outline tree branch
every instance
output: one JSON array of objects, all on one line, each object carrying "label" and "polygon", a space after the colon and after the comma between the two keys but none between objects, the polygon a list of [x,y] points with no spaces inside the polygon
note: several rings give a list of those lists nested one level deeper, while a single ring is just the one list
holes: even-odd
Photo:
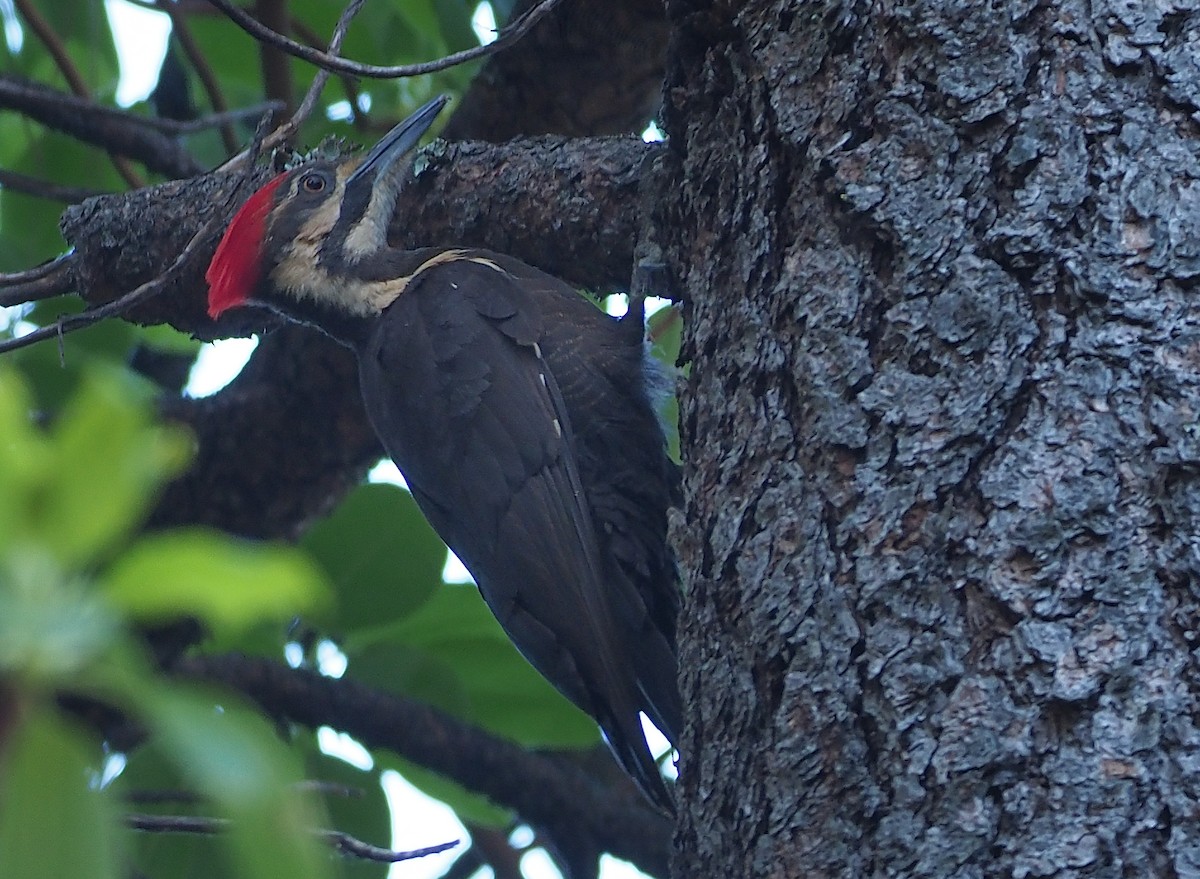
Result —
[{"label": "tree branch", "polygon": [[98,191],[84,188],[64,185],[42,180],[13,171],[0,169],[0,188],[38,197],[69,203],[77,203],[102,193]]},{"label": "tree branch", "polygon": [[209,0],[236,24],[256,39],[269,44],[327,71],[365,77],[386,79],[417,76],[444,70],[475,59],[491,55],[517,41],[562,0],[543,0],[520,19],[501,31],[492,43],[457,52],[438,60],[407,65],[383,66],[355,62],[310,47],[292,40],[266,26],[229,0]]},{"label": "tree branch", "polygon": [[73,289],[73,279],[74,257],[72,253],[31,271],[0,276],[0,307],[9,307],[41,300],[68,293]]},{"label": "tree branch", "polygon": [[149,169],[177,178],[188,177],[201,173],[205,170],[177,141],[157,131],[139,115],[115,109],[17,77],[0,75],[0,107],[17,111],[46,126],[74,137],[79,140],[140,161]]},{"label": "tree branch", "polygon": [[[211,248],[218,222],[225,219],[231,212],[227,203],[224,212],[210,216],[195,232],[175,259],[166,269],[149,280],[117,298],[79,313],[62,317],[52,325],[43,327],[25,335],[0,344],[0,354],[19,349],[49,338],[61,337],[68,332],[93,324],[106,318],[124,316],[135,309],[142,303],[160,295],[171,283],[178,283],[180,278],[190,270],[194,271],[197,253],[207,246]],[[238,185],[246,181],[244,174]]]},{"label": "tree branch", "polygon": [[[372,845],[342,831],[321,829],[313,832],[336,851],[362,860],[379,863],[392,863],[424,857],[446,851],[459,845],[457,840],[406,851],[398,851]],[[160,833],[181,833],[211,835],[227,831],[232,823],[227,819],[201,816],[138,814],[127,814],[124,819],[126,826],[143,832]]]},{"label": "tree branch", "polygon": [[[310,115],[329,78],[329,72],[323,69],[318,69],[304,97],[295,111],[287,121],[279,125],[266,139],[263,145],[263,149],[271,149],[280,144],[291,143],[302,125]],[[363,5],[364,0],[350,0],[339,17],[329,44],[328,51],[330,55],[337,55],[351,22]],[[245,151],[222,165],[222,170],[237,169],[249,153]]]},{"label": "tree branch", "polygon": [[[173,34],[194,68],[209,99],[210,105],[216,114],[222,114],[228,111],[228,104],[218,81],[207,59],[193,35],[182,3],[171,1],[155,4],[170,17]],[[221,125],[221,135],[223,144],[228,154],[237,151],[238,142],[232,126],[226,122]]]},{"label": "tree branch", "polygon": [[[16,8],[29,27],[38,37],[49,53],[75,95],[80,98],[90,100],[91,95],[86,83],[71,59],[58,35],[47,21],[29,0],[15,0]],[[124,158],[110,151],[110,158],[117,171],[130,187],[137,188],[145,184]]]},{"label": "tree branch", "polygon": [[[481,247],[509,253],[579,285],[595,289],[622,289],[629,283],[639,219],[639,188],[643,163],[662,149],[633,139],[564,140],[547,138],[508,145],[468,144],[438,146],[423,153],[424,170],[402,192],[392,226],[393,241],[400,246],[451,245]],[[61,221],[63,234],[76,253],[76,287],[91,305],[105,303],[162,274],[199,228],[226,205],[239,176],[216,173],[96,199],[68,208]],[[206,314],[202,259],[193,272],[168,285],[167,294],[147,302],[125,315],[132,321],[149,324],[166,323],[203,338],[252,334],[276,323],[263,315],[244,310],[215,325]],[[259,167],[250,178],[254,188],[265,182],[272,172]]]},{"label": "tree branch", "polygon": [[304,669],[292,669],[265,659],[240,656],[201,656],[182,659],[174,669],[180,676],[196,680],[221,682],[247,695],[271,716],[281,717],[311,728],[330,726],[353,736],[369,748],[385,748],[440,773],[514,811],[553,836],[589,837],[599,849],[629,860],[651,875],[666,876],[670,833],[669,821],[635,798],[615,795],[567,760],[533,753],[472,727],[443,712],[417,702],[368,689],[347,678],[332,679]]},{"label": "tree branch", "polygon": [[[285,112],[291,110],[294,98],[291,65],[288,55],[275,46],[270,41],[262,40],[259,45],[259,51],[264,90],[268,98],[282,102],[285,106]],[[259,21],[267,28],[287,38],[282,32],[288,27],[289,17],[287,0],[255,0],[255,10]]]}]

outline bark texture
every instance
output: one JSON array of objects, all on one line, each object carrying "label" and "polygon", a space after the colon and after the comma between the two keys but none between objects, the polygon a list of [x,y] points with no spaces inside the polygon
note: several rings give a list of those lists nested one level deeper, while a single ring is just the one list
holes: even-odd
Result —
[{"label": "bark texture", "polygon": [[[449,140],[474,139],[499,142],[519,137],[550,133],[575,137],[623,134],[642,130],[658,108],[667,31],[662,0],[574,0],[562,4],[521,43],[518,51],[501,53],[490,58],[442,134]],[[514,9],[513,19],[536,4],[531,0],[521,0]]]},{"label": "bark texture", "polygon": [[1194,4],[920,2],[903,4],[671,1],[665,120],[670,144],[659,168],[666,199],[655,218],[657,235],[689,301],[684,349],[692,367],[681,408],[688,523],[679,542],[690,593],[682,629],[683,698],[694,708],[684,742],[676,876],[1194,876],[1200,873],[1200,687],[1195,650],[1200,639],[1200,303],[1200,17]]}]

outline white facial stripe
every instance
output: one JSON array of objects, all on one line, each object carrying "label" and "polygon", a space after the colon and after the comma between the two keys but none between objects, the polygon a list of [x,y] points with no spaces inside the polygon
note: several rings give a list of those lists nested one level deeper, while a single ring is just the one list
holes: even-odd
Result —
[{"label": "white facial stripe", "polygon": [[345,260],[352,264],[386,246],[387,227],[395,200],[396,194],[387,186],[376,186],[373,190],[364,215],[347,236],[343,246]]}]

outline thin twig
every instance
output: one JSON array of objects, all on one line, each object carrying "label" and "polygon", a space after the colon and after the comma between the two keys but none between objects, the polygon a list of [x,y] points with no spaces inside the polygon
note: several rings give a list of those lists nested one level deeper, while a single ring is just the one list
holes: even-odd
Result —
[{"label": "thin twig", "polygon": [[511,809],[556,840],[572,833],[594,841],[599,849],[628,860],[651,875],[667,875],[670,822],[624,788],[608,789],[578,765],[554,755],[532,753],[513,743],[477,729],[432,707],[370,689],[348,678],[333,679],[257,657],[190,654],[178,661],[173,670],[184,679],[228,684],[253,699],[266,713],[313,729],[326,724],[346,732],[372,751],[382,747],[489,797],[493,802]]},{"label": "thin twig", "polygon": [[46,49],[65,79],[72,92],[81,97],[90,97],[89,89],[81,74],[70,58],[59,36],[50,24],[32,4],[30,0],[15,0],[16,9]]},{"label": "thin twig", "polygon": [[[343,73],[338,77],[345,92],[346,98],[352,109],[352,123],[358,131],[366,130],[367,122],[367,114],[362,111],[359,105],[360,91],[357,80],[352,76]],[[320,35],[304,22],[294,16],[290,20],[290,28],[311,47],[319,47],[323,42]]]},{"label": "thin twig", "polygon": [[105,318],[116,316],[158,293],[171,281],[180,275],[188,265],[191,259],[219,225],[227,220],[226,211],[212,218],[201,227],[168,269],[156,277],[117,299],[78,314],[61,316],[54,324],[42,327],[18,338],[0,343],[0,355],[19,349],[43,340],[57,337],[61,339],[66,334],[91,325]]},{"label": "thin twig", "polygon": [[543,0],[517,20],[499,31],[494,42],[454,53],[438,60],[407,65],[383,66],[354,62],[298,43],[267,27],[229,0],[209,0],[236,24],[256,39],[267,42],[292,55],[330,72],[382,79],[408,77],[437,72],[475,59],[489,56],[518,40],[539,21],[555,8],[562,0]]},{"label": "thin twig", "polygon": [[319,831],[319,835],[330,845],[338,851],[364,860],[381,863],[392,863],[420,858],[449,850],[460,845],[457,840],[407,851],[396,851],[371,845],[340,831]]},{"label": "thin twig", "polygon": [[[180,256],[165,273],[141,285],[129,293],[110,302],[78,314],[61,316],[54,324],[42,327],[27,334],[0,344],[0,356],[50,338],[61,338],[67,334],[91,325],[103,319],[117,315],[155,294],[170,280],[177,276],[183,260],[195,252],[197,242],[202,238],[201,233],[210,231],[211,223],[205,225]],[[20,301],[31,301],[28,296]]]},{"label": "thin twig", "polygon": [[22,78],[0,74],[0,107],[16,111],[46,126],[62,132],[82,142],[99,146],[109,152],[131,157],[153,170],[175,178],[192,176],[204,172],[204,168],[182,145],[177,138],[164,133],[183,134],[205,126],[204,120],[186,123],[161,120],[108,106]]},{"label": "thin twig", "polygon": [[[319,68],[300,105],[287,124],[290,131],[286,138],[290,139],[311,113],[329,78],[329,71]],[[328,54],[332,57],[337,57],[350,24],[361,8],[365,0],[351,0],[344,9],[337,22],[328,47]]]},{"label": "thin twig", "polygon": [[[33,6],[31,0],[15,0],[15,6],[31,29],[43,44],[66,79],[71,89],[78,97],[90,99],[90,92],[81,74],[70,58],[58,35],[50,24]],[[139,188],[146,185],[130,163],[121,156],[110,153],[110,159],[121,177],[133,188]]]},{"label": "thin twig", "polygon": [[178,120],[149,116],[135,116],[134,118],[140,121],[148,127],[169,133],[183,135],[199,132],[220,126],[224,127],[235,121],[261,116],[265,113],[271,113],[284,108],[282,102],[274,101],[266,101],[246,107],[208,114],[193,120]]},{"label": "thin twig", "polygon": [[[282,143],[290,141],[311,113],[330,75],[326,69],[318,69],[313,81],[296,111],[290,119],[265,138],[261,145],[262,150],[270,150]],[[363,4],[364,0],[351,0],[344,9],[336,25],[329,44],[328,51],[332,57],[338,52],[350,23]],[[251,165],[256,158],[248,151],[244,151],[222,165],[221,170],[232,170],[238,168],[249,156]]]},{"label": "thin twig", "polygon": [[74,204],[96,195],[103,194],[99,191],[80,187],[67,186],[47,181],[4,169],[0,169],[0,188],[48,199]]},{"label": "thin twig", "polygon": [[649,341],[653,344],[659,341],[682,322],[682,312],[678,306],[664,309],[657,313],[668,312],[659,319],[648,321],[647,336]]},{"label": "thin twig", "polygon": [[128,827],[145,832],[163,833],[168,832],[202,834],[211,835],[227,830],[231,822],[227,819],[210,817],[175,815],[161,815],[132,813],[125,816],[125,822]]},{"label": "thin twig", "polygon": [[[460,845],[457,840],[407,851],[397,851],[369,844],[343,831],[329,830],[318,830],[314,833],[336,851],[364,860],[379,863],[392,863],[424,857],[446,851]],[[164,833],[184,833],[210,835],[221,833],[229,829],[231,822],[227,819],[210,817],[175,815],[129,814],[125,816],[126,826],[143,832]]]},{"label": "thin twig", "polygon": [[[210,105],[217,115],[228,113],[228,106],[218,80],[193,35],[183,9],[175,2],[164,2],[156,5],[170,17],[173,33],[198,75],[208,97]],[[238,140],[231,124],[227,122],[221,125],[222,140],[227,153],[233,153],[237,148]]]},{"label": "thin twig", "polygon": [[39,280],[62,269],[65,265],[73,261],[73,252],[68,252],[52,260],[30,269],[12,273],[0,274],[0,287],[14,285]]},{"label": "thin twig", "polygon": [[[258,127],[249,152],[250,161],[242,178],[231,188],[223,212],[209,219],[193,236],[171,265],[156,277],[117,299],[78,314],[61,316],[53,325],[42,327],[18,338],[0,343],[0,355],[57,336],[61,348],[63,335],[91,325],[103,319],[119,315],[162,291],[166,285],[184,272],[196,253],[208,240],[213,231],[228,222],[237,195],[250,176],[250,172],[262,147],[263,136],[270,116],[265,114]],[[65,264],[59,268],[69,282],[70,276],[69,267]],[[15,295],[13,291],[25,292],[24,287],[14,286],[7,290],[8,295]],[[31,301],[27,298],[19,301]]]},{"label": "thin twig", "polygon": [[45,125],[70,135],[83,142],[100,146],[111,155],[131,155],[152,169],[174,176],[190,176],[201,171],[202,167],[175,142],[161,133],[147,128],[141,117],[36,83],[0,75],[0,107],[15,110]]},{"label": "thin twig", "polygon": [[73,287],[73,255],[69,254],[48,264],[54,266],[53,270],[29,280],[13,282],[8,279],[27,273],[5,276],[0,283],[0,307],[10,307],[50,298],[70,292]]}]

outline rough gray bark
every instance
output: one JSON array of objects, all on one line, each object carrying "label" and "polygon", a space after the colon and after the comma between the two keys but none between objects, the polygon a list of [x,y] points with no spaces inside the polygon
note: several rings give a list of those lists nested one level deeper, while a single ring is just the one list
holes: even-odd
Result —
[{"label": "rough gray bark", "polygon": [[[667,27],[661,0],[573,0],[560,6],[519,44],[519,50],[491,56],[442,133],[450,140],[473,139],[497,142],[546,133],[577,137],[621,134],[642,130],[658,107]],[[530,0],[522,0],[513,8],[513,19],[536,4]]]},{"label": "rough gray bark", "polygon": [[1200,683],[1194,651],[1200,638],[1200,304],[1200,15],[1195,4],[1055,3],[974,4],[948,0],[903,4],[671,1],[663,188],[678,195],[661,203],[655,231],[688,298],[685,345],[692,366],[681,410],[688,520],[680,548],[690,590],[683,630],[682,686],[692,713],[684,743],[676,876],[1194,876],[1200,873]]}]

